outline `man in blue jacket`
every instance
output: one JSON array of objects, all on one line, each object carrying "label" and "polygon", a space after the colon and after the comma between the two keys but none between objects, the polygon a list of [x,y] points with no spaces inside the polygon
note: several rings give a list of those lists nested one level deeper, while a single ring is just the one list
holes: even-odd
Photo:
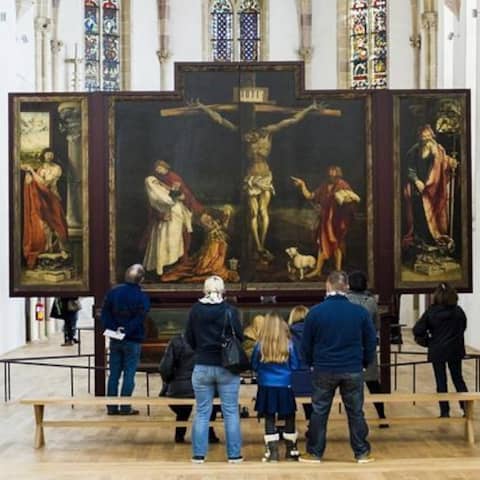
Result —
[{"label": "man in blue jacket", "polygon": [[[145,275],[144,267],[139,264],[134,264],[127,269],[125,275],[125,283],[116,286],[107,293],[102,307],[101,318],[104,328],[124,334],[124,339],[110,338],[110,352],[109,363],[110,373],[107,388],[107,396],[117,396],[120,377],[123,371],[123,380],[120,396],[131,396],[135,386],[134,382],[137,366],[140,358],[141,344],[145,337],[144,322],[146,315],[150,308],[150,301],[146,294],[142,292],[140,285]],[[107,411],[108,415],[136,415],[140,411],[132,409],[130,405],[121,405],[120,409],[115,405],[107,405]]]},{"label": "man in blue jacket", "polygon": [[312,381],[313,387],[312,399],[313,409],[309,427],[309,435],[307,443],[307,453],[299,459],[304,462],[320,463],[326,446],[326,433],[328,417],[335,392],[338,386],[347,414],[350,433],[350,442],[357,463],[368,463],[374,460],[370,455],[370,445],[367,439],[368,429],[363,410],[364,396],[364,386],[363,369],[373,360],[376,350],[376,333],[368,311],[361,306],[350,302],[345,295],[348,288],[348,278],[345,272],[335,270],[327,278],[325,300],[311,309],[306,318],[302,341],[302,347],[307,364],[313,367]]}]

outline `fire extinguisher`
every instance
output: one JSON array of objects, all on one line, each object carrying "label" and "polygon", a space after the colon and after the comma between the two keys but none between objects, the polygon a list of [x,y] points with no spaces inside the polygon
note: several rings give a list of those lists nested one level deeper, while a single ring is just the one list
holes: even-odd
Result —
[{"label": "fire extinguisher", "polygon": [[45,308],[41,298],[37,298],[37,301],[35,305],[35,320],[38,321],[43,321],[45,317]]}]

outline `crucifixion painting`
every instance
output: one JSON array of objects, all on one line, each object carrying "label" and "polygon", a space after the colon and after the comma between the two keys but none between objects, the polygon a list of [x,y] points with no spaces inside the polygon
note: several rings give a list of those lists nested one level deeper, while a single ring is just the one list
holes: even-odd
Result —
[{"label": "crucifixion painting", "polygon": [[[269,263],[274,260],[274,255],[266,247],[266,239],[270,223],[269,208],[272,197],[275,193],[274,181],[269,162],[272,147],[273,135],[282,130],[299,123],[309,114],[313,114],[337,117],[341,116],[341,111],[337,109],[327,108],[323,103],[319,103],[314,99],[311,104],[304,108],[294,108],[277,106],[274,101],[268,101],[268,88],[255,86],[255,77],[253,73],[250,78],[254,84],[234,89],[234,100],[238,103],[206,105],[198,99],[189,102],[187,107],[171,109],[162,109],[161,114],[165,116],[184,115],[190,115],[196,112],[203,112],[214,122],[231,131],[241,135],[244,155],[246,156],[248,164],[243,180],[243,190],[246,195],[246,199],[248,210],[248,225],[250,234],[253,241],[253,254],[255,259],[262,263]],[[266,125],[256,126],[257,113],[267,113],[288,114],[289,117]],[[236,125],[220,112],[234,112],[242,107],[248,114],[241,117],[248,119],[243,125]]]},{"label": "crucifixion painting", "polygon": [[199,284],[210,274],[221,275],[227,282],[255,289],[258,284],[289,288],[298,283],[313,289],[333,268],[369,268],[367,259],[369,219],[369,140],[366,136],[368,116],[367,97],[358,94],[302,93],[295,88],[297,80],[289,65],[286,69],[237,72],[219,69],[183,72],[181,96],[131,97],[124,102],[120,95],[114,109],[115,150],[112,154],[116,182],[112,200],[114,247],[112,258],[112,279],[119,279],[125,264],[136,262],[144,263],[147,271],[146,284],[162,291]]}]

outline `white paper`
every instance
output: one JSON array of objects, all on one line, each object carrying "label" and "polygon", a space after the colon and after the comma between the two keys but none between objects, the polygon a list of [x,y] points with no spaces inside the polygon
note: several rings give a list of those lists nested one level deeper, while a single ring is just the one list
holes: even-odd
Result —
[{"label": "white paper", "polygon": [[119,331],[115,331],[110,329],[106,329],[103,333],[104,336],[118,340],[123,340],[125,336],[125,333]]}]

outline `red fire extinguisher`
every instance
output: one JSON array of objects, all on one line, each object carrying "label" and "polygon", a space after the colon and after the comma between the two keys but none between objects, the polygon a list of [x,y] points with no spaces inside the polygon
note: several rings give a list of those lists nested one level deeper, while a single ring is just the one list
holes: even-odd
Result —
[{"label": "red fire extinguisher", "polygon": [[45,317],[45,308],[41,298],[37,298],[37,301],[35,307],[35,320],[38,321],[43,321]]}]

